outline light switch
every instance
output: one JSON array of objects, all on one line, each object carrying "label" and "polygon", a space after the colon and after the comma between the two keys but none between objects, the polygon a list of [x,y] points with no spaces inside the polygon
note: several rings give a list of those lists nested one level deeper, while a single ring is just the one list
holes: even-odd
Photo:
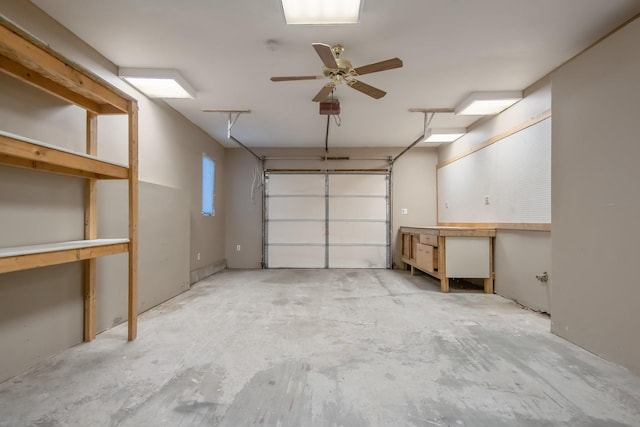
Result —
[{"label": "light switch", "polygon": [[406,215],[408,214],[408,208],[401,208],[401,214]]}]

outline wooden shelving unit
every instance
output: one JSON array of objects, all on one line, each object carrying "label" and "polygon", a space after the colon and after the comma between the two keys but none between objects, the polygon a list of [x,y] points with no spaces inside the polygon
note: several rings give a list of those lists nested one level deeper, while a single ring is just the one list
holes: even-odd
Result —
[{"label": "wooden shelving unit", "polygon": [[[134,340],[137,334],[137,259],[138,237],[137,227],[138,207],[138,108],[135,100],[87,70],[65,58],[0,15],[0,70],[5,73],[86,110],[86,153],[78,153],[5,132],[0,132],[0,164],[73,176],[86,179],[85,200],[84,240],[51,243],[18,247],[0,248],[0,274],[10,272],[70,262],[81,261],[85,263],[84,286],[84,341],[95,339],[96,274],[96,257],[128,252],[129,260],[128,287],[128,340]],[[116,239],[97,239],[97,212],[96,183],[102,179],[120,179],[128,181],[129,203],[129,237]],[[97,117],[102,114],[128,114],[128,143],[129,161],[127,166],[104,161],[97,159]]]}]

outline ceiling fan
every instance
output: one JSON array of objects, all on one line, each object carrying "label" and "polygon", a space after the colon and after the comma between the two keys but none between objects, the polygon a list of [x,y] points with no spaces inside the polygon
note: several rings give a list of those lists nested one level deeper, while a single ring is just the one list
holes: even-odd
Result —
[{"label": "ceiling fan", "polygon": [[344,50],[343,46],[339,44],[332,46],[321,43],[312,43],[313,47],[323,63],[323,74],[319,76],[293,76],[271,77],[271,81],[278,82],[285,81],[308,80],[323,79],[327,78],[330,80],[315,96],[312,100],[317,103],[323,101],[328,97],[338,84],[345,83],[352,88],[376,99],[384,97],[386,92],[356,79],[357,76],[403,67],[402,62],[398,57],[354,68],[350,61],[340,57]]}]

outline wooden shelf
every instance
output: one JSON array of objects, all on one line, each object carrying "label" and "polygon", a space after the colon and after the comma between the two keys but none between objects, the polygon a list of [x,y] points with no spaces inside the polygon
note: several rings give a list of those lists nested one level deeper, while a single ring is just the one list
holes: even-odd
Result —
[{"label": "wooden shelf", "polygon": [[82,260],[120,253],[127,252],[129,248],[129,239],[95,239],[91,240],[69,241],[16,247],[0,248],[0,273],[4,273]]},{"label": "wooden shelf", "polygon": [[54,51],[42,41],[29,34],[4,18],[0,17],[0,64],[2,69],[19,79],[96,114],[127,114],[129,110],[129,103],[133,99],[90,72]]},{"label": "wooden shelf", "polygon": [[[128,252],[128,339],[133,341],[137,337],[138,191],[138,108],[137,101],[106,81],[56,52],[45,43],[26,32],[0,15],[0,71],[86,110],[86,155],[5,132],[0,132],[0,164],[85,178],[84,235],[85,240],[59,243],[0,249],[0,273],[15,271],[81,260],[85,263],[83,284],[84,300],[84,341],[90,341],[96,337],[96,257]],[[97,239],[97,179],[126,179],[128,183],[128,209],[129,231],[128,239]],[[97,158],[97,117],[103,114],[124,114],[128,116],[128,166],[102,161]]]},{"label": "wooden shelf", "polygon": [[0,130],[0,164],[8,165],[87,178],[100,179],[127,179],[129,174],[128,167],[114,163],[102,161],[92,156],[81,153],[77,153],[34,140],[6,132]]}]

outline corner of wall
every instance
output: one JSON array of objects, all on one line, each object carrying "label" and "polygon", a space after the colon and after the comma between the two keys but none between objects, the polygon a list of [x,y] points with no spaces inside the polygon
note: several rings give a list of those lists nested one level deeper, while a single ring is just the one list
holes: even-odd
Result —
[{"label": "corner of wall", "polygon": [[226,259],[222,260],[222,261],[200,268],[191,271],[190,276],[190,286],[214,274],[224,270],[227,268],[227,264]]}]

